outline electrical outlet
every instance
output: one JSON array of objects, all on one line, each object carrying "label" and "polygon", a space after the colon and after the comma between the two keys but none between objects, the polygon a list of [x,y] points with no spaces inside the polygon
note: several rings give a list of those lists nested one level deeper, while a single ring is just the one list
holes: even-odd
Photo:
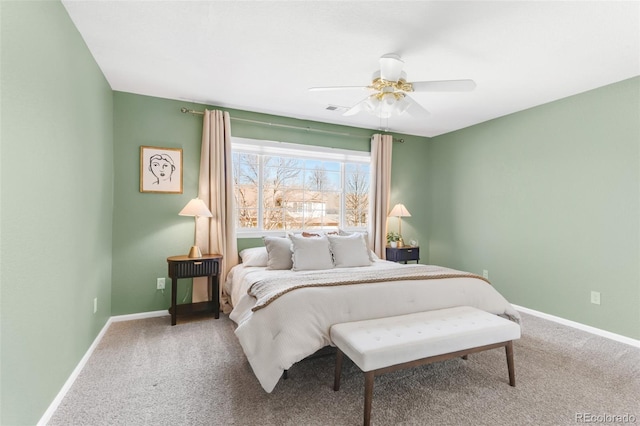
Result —
[{"label": "electrical outlet", "polygon": [[93,301],[93,312],[94,314],[97,313],[97,298],[94,298]]},{"label": "electrical outlet", "polygon": [[600,296],[600,292],[592,291],[591,292],[591,303],[593,304],[600,305],[601,301]]},{"label": "electrical outlet", "polygon": [[483,278],[488,279],[489,279],[489,271],[487,270],[483,270]]},{"label": "electrical outlet", "polygon": [[157,290],[164,290],[165,288],[165,279],[164,277],[162,278],[157,278]]}]

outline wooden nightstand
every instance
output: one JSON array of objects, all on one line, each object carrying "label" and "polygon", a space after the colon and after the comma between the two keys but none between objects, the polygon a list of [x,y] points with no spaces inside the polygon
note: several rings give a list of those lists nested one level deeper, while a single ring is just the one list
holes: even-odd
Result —
[{"label": "wooden nightstand", "polygon": [[[199,258],[190,258],[186,255],[167,257],[168,267],[168,274],[172,281],[170,314],[171,314],[171,326],[176,325],[176,318],[178,314],[188,314],[204,312],[214,312],[216,320],[219,316],[219,306],[220,302],[219,293],[219,274],[221,255],[215,254],[206,254]],[[176,299],[178,279],[185,278],[204,277],[208,277],[208,286],[209,300],[204,302],[183,304],[178,305]]]},{"label": "wooden nightstand", "polygon": [[405,264],[409,261],[415,261],[417,264],[419,260],[419,247],[404,246],[402,247],[393,248],[391,247],[386,247],[386,260],[397,262],[404,262]]}]

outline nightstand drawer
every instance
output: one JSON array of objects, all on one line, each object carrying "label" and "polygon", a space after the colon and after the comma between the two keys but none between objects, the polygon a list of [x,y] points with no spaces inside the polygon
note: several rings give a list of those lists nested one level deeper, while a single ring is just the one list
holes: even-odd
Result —
[{"label": "nightstand drawer", "polygon": [[387,260],[397,262],[401,262],[414,261],[418,262],[420,257],[419,254],[419,247],[400,247],[396,248],[386,247],[386,256]]},{"label": "nightstand drawer", "polygon": [[198,260],[193,260],[177,262],[169,262],[169,277],[174,278],[188,278],[214,275],[218,273],[218,265],[219,263],[217,259],[196,259]]}]

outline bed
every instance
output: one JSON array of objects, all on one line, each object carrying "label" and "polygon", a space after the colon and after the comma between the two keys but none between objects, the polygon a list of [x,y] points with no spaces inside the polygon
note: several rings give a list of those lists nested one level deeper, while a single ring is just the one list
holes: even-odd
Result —
[{"label": "bed", "polygon": [[[482,277],[462,271],[430,265],[404,265],[378,259],[368,248],[363,235],[361,244],[358,238],[351,235],[332,238],[325,236],[314,238],[295,237],[272,240],[265,238],[265,247],[244,250],[241,254],[243,262],[230,270],[225,286],[233,307],[230,317],[237,325],[235,333],[259,382],[266,392],[272,392],[283,373],[295,363],[331,344],[329,333],[330,327],[335,324],[461,306],[470,306],[520,322],[520,315],[501,294]],[[274,247],[273,241],[277,241],[278,252]]]}]

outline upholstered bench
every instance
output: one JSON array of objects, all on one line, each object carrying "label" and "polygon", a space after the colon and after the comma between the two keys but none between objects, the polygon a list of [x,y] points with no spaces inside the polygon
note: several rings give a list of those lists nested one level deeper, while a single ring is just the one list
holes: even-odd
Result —
[{"label": "upholstered bench", "polygon": [[332,342],[337,348],[335,371],[334,391],[339,391],[343,357],[345,353],[365,374],[364,424],[369,425],[370,421],[374,376],[397,370],[458,357],[466,358],[468,354],[505,346],[510,386],[515,386],[515,377],[512,341],[520,338],[520,326],[516,323],[501,317],[470,307],[464,306],[452,308],[384,318],[337,324],[331,327],[330,334]]}]

